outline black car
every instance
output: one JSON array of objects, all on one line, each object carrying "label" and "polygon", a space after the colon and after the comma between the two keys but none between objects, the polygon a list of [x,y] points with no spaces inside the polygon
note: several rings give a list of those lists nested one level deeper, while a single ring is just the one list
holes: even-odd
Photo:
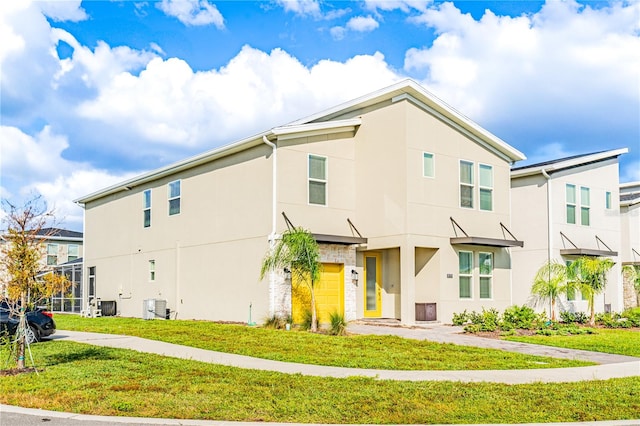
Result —
[{"label": "black car", "polygon": [[[41,338],[49,336],[55,333],[56,329],[55,321],[53,319],[53,314],[42,307],[38,307],[33,309],[27,309],[26,314],[26,319],[29,326],[26,336],[29,343],[40,341]],[[19,319],[17,315],[19,308],[11,309],[9,305],[5,300],[0,303],[0,332],[8,332],[9,335],[15,335],[16,331],[18,327]]]}]

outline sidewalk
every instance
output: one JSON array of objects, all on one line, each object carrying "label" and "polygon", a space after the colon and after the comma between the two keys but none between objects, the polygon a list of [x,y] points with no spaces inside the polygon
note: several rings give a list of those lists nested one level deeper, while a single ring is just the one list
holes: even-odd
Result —
[{"label": "sidewalk", "polygon": [[508,342],[502,342],[502,347],[493,346],[501,342],[469,336],[457,335],[454,327],[438,326],[430,328],[409,328],[370,326],[355,324],[349,327],[349,332],[367,334],[392,334],[415,339],[425,339],[443,342],[486,347],[556,357],[562,354],[564,358],[585,359],[603,364],[593,366],[556,369],[505,370],[420,371],[363,369],[326,366],[283,362],[206,350],[135,337],[83,332],[59,331],[51,338],[63,340],[68,340],[100,346],[127,349],[167,356],[241,368],[311,376],[342,378],[354,376],[369,377],[381,380],[421,381],[491,382],[509,384],[520,384],[540,382],[570,382],[640,376],[640,359],[632,357],[609,356],[583,351],[574,351]]}]

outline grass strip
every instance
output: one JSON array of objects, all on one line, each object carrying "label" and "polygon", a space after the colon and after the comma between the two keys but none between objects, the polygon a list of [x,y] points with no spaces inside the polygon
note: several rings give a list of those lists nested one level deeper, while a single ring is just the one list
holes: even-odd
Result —
[{"label": "grass strip", "polygon": [[296,331],[287,331],[201,321],[174,320],[170,321],[146,321],[141,319],[112,317],[84,318],[73,315],[55,315],[58,329],[129,335],[204,349],[244,355],[267,359],[308,364],[360,368],[399,370],[461,370],[557,368],[594,365],[583,361],[558,359],[494,350],[406,339],[394,336],[334,336]]},{"label": "grass strip", "polygon": [[481,383],[379,381],[367,378],[334,379],[291,375],[226,367],[141,353],[128,350],[97,347],[72,342],[51,341],[32,345],[37,365],[42,368],[41,373],[2,377],[0,381],[0,401],[6,404],[45,409],[97,415],[221,420],[320,423],[502,423],[561,422],[634,419],[640,412],[640,377],[578,383],[513,385]]},{"label": "grass strip", "polygon": [[542,335],[524,336],[513,336],[505,337],[505,340],[559,347],[584,350],[640,357],[640,330],[636,329],[596,329],[595,334],[584,334],[563,336],[559,335],[546,336]]}]

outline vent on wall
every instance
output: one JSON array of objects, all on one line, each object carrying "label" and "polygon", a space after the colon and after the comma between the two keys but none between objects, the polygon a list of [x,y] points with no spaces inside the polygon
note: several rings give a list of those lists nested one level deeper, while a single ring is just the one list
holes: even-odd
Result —
[{"label": "vent on wall", "polygon": [[437,321],[437,308],[436,303],[415,303],[415,321]]}]

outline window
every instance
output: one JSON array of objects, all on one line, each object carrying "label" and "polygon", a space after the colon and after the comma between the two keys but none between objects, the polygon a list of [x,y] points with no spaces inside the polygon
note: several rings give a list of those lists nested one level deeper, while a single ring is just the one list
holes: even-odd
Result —
[{"label": "window", "polygon": [[605,195],[605,205],[606,209],[611,209],[612,207],[612,193],[608,191],[607,191]]},{"label": "window", "polygon": [[169,215],[175,215],[180,213],[181,184],[181,180],[177,180],[169,183],[169,195],[168,193],[169,201]]},{"label": "window", "polygon": [[423,154],[423,176],[426,177],[435,177],[434,158],[434,154],[425,152]]},{"label": "window", "polygon": [[75,260],[79,258],[79,246],[77,245],[68,245],[68,252],[67,261],[70,261]]},{"label": "window", "polygon": [[480,164],[479,167],[479,190],[480,206],[480,210],[493,211],[492,199],[493,183],[493,179],[492,166]]},{"label": "window", "polygon": [[58,244],[47,244],[47,265],[57,265],[58,261]]},{"label": "window", "polygon": [[474,183],[473,179],[474,173],[474,164],[471,162],[460,160],[460,206],[466,208],[474,208],[474,199],[473,195],[474,191]]},{"label": "window", "polygon": [[[150,189],[143,191],[143,225],[145,228],[150,227],[151,223],[151,190]],[[171,204],[170,206],[170,212],[171,210]],[[178,203],[179,206],[179,200]]]},{"label": "window", "polygon": [[576,224],[576,189],[575,185],[567,184],[566,187],[566,219],[568,224]]},{"label": "window", "polygon": [[580,198],[580,203],[581,207],[580,211],[581,217],[581,224],[585,226],[590,226],[590,193],[589,188],[585,187],[581,187],[580,190],[581,197]]},{"label": "window", "polygon": [[156,277],[155,268],[155,260],[149,260],[149,281],[155,281],[155,275]]},{"label": "window", "polygon": [[90,299],[96,296],[96,268],[95,266],[93,267],[89,267],[88,270],[88,298]]},{"label": "window", "polygon": [[327,159],[328,158],[310,154],[308,158],[308,200],[309,204],[322,205],[327,205]]},{"label": "window", "polygon": [[462,299],[470,299],[472,296],[472,291],[473,257],[473,252],[459,251],[459,297]]},{"label": "window", "polygon": [[482,299],[492,299],[492,286],[493,264],[493,253],[487,253],[479,252],[479,270],[480,280],[479,297]]}]

